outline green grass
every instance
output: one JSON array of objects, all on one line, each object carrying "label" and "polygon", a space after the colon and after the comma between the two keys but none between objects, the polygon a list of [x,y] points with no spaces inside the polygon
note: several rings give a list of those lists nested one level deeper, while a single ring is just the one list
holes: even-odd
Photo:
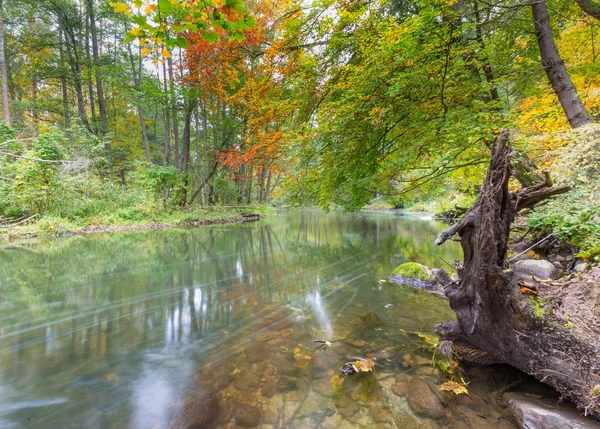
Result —
[{"label": "green grass", "polygon": [[98,227],[98,229],[116,227],[137,227],[141,229],[153,224],[160,224],[165,227],[177,226],[182,223],[207,220],[214,220],[234,218],[238,218],[245,214],[257,214],[265,216],[273,215],[277,212],[273,207],[258,205],[230,207],[215,206],[211,207],[199,207],[187,209],[179,209],[163,212],[145,211],[136,207],[132,208],[117,209],[112,213],[104,215],[95,215],[84,217],[70,218],[53,215],[44,215],[29,223],[8,228],[0,228],[0,241],[5,241],[16,237],[35,236],[51,236],[84,232],[87,228]]}]

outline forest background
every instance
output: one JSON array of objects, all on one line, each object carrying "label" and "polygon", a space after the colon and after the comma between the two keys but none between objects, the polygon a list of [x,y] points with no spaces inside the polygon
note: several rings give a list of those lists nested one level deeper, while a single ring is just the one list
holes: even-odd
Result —
[{"label": "forest background", "polygon": [[[574,187],[570,193],[535,209],[526,219],[537,235],[553,233],[594,259],[600,252],[600,207],[597,178],[600,162],[600,130],[592,121],[600,112],[599,31],[600,4],[592,0],[503,1],[463,0],[317,0],[312,2],[219,0],[190,2],[179,0],[107,2],[95,0],[0,0],[0,69],[3,98],[0,131],[0,228],[7,234],[77,231],[90,226],[192,220],[268,210],[258,205],[298,205],[348,209],[397,207],[440,213],[473,204],[486,170],[492,141],[502,127],[511,129],[512,143],[520,155],[552,173],[556,181]],[[549,63],[542,58],[539,45],[540,9],[549,15],[548,28],[588,119],[575,125],[548,79]]]}]

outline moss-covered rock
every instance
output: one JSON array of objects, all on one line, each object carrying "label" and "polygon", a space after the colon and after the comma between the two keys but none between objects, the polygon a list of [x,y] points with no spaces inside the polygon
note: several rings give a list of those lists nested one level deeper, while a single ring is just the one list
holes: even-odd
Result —
[{"label": "moss-covered rock", "polygon": [[429,268],[421,264],[413,262],[407,262],[398,266],[392,273],[392,275],[397,276],[413,279],[425,281],[435,281],[434,277]]},{"label": "moss-covered rock", "polygon": [[421,264],[413,262],[407,262],[398,266],[392,273],[389,279],[395,283],[402,285],[406,285],[425,290],[444,296],[443,287],[437,281],[433,270]]}]

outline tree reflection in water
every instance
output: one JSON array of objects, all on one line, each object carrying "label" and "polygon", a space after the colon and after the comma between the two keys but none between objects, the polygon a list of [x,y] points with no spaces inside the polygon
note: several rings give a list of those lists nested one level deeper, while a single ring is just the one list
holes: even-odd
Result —
[{"label": "tree reflection in water", "polygon": [[231,366],[248,347],[256,347],[268,333],[294,329],[293,343],[311,346],[315,338],[333,339],[348,334],[350,316],[371,311],[383,314],[385,304],[394,303],[393,325],[408,330],[430,330],[434,323],[452,317],[445,304],[432,297],[403,292],[394,286],[373,287],[397,265],[408,260],[438,266],[458,256],[459,246],[433,247],[433,238],[443,226],[433,221],[404,218],[390,214],[324,214],[315,210],[304,210],[250,224],[112,234],[26,242],[0,252],[0,427],[58,428],[167,427],[181,393],[194,384],[202,385],[202,369],[205,364]]}]

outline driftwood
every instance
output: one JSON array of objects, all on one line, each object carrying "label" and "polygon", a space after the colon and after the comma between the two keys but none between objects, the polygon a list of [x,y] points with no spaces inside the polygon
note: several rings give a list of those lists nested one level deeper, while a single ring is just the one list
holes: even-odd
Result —
[{"label": "driftwood", "polygon": [[509,192],[508,183],[512,171],[511,158],[514,153],[510,148],[508,130],[503,130],[497,140],[492,155],[487,175],[478,200],[459,222],[439,235],[435,243],[440,244],[459,233],[464,254],[464,264],[459,269],[460,282],[446,284],[445,292],[457,317],[456,321],[436,326],[442,340],[453,341],[455,352],[468,360],[481,363],[504,363],[514,366],[553,387],[576,404],[581,410],[600,419],[600,349],[598,336],[587,334],[555,321],[552,314],[542,316],[534,311],[533,302],[543,303],[543,297],[533,297],[520,288],[515,274],[504,270],[507,253],[510,228],[516,214],[520,209],[529,208],[546,198],[568,191],[568,187],[553,187],[548,176],[541,182],[513,193]]}]

